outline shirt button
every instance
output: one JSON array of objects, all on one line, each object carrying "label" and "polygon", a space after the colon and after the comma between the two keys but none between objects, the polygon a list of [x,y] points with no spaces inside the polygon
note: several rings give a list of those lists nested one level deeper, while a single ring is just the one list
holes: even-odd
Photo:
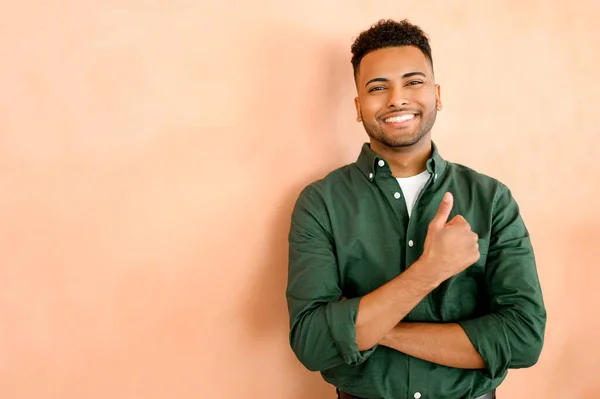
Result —
[{"label": "shirt button", "polygon": [[399,199],[401,196],[399,192],[395,192],[397,193],[394,193],[394,197],[397,199]]},{"label": "shirt button", "polygon": [[434,179],[437,179],[438,175],[436,173],[434,176]]},{"label": "shirt button", "polygon": [[412,246],[413,248],[414,244],[413,240],[409,240],[408,244],[411,248]]},{"label": "shirt button", "polygon": [[373,173],[370,173],[369,175],[369,179],[372,179],[373,177]]},{"label": "shirt button", "polygon": [[383,160],[379,160],[378,163],[379,166],[382,167],[386,164],[385,163]]},{"label": "shirt button", "polygon": [[414,397],[415,399],[419,399],[421,398],[421,394],[420,392],[416,392],[414,395]]}]

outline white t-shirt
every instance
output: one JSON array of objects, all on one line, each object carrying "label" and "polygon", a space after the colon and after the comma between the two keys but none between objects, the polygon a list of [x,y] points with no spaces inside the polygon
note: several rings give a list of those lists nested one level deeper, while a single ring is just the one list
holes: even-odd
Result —
[{"label": "white t-shirt", "polygon": [[405,199],[408,212],[410,218],[413,207],[419,194],[429,179],[430,174],[426,169],[425,171],[417,175],[405,178],[396,178],[402,190]]}]

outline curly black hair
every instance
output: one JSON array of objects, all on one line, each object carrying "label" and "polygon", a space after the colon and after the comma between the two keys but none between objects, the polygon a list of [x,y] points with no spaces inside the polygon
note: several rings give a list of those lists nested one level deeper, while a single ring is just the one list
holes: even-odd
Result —
[{"label": "curly black hair", "polygon": [[360,63],[364,56],[373,51],[383,48],[401,46],[415,46],[419,48],[430,62],[433,69],[433,63],[428,36],[423,31],[420,27],[412,24],[406,19],[399,22],[391,19],[382,19],[368,29],[360,33],[352,45],[351,49],[353,57],[351,61],[353,66],[355,79],[357,78]]}]

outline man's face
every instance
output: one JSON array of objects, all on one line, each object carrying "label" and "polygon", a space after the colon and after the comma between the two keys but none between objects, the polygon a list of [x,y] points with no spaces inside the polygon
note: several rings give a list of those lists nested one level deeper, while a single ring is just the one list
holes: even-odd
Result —
[{"label": "man's face", "polygon": [[367,54],[361,61],[357,78],[357,89],[358,95],[355,99],[357,114],[357,120],[362,122],[373,144],[394,148],[412,146],[430,133],[436,118],[437,110],[441,110],[440,89],[435,83],[431,64],[419,48],[412,46],[404,46],[380,49]]}]

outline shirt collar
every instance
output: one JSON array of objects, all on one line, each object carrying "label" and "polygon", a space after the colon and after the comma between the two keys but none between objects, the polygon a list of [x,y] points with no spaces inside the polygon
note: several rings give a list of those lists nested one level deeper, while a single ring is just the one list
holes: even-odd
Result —
[{"label": "shirt collar", "polygon": [[[379,165],[379,161],[382,160],[386,163],[382,167],[389,171],[389,167],[387,161],[383,158],[377,155],[370,147],[370,143],[364,143],[356,163],[358,167],[361,171],[369,180],[373,180],[374,176],[376,175],[377,171],[383,169]],[[432,174],[436,175],[436,177],[440,176],[444,171],[447,163],[441,156],[434,142],[432,140],[432,154],[426,164],[427,171]]]}]

